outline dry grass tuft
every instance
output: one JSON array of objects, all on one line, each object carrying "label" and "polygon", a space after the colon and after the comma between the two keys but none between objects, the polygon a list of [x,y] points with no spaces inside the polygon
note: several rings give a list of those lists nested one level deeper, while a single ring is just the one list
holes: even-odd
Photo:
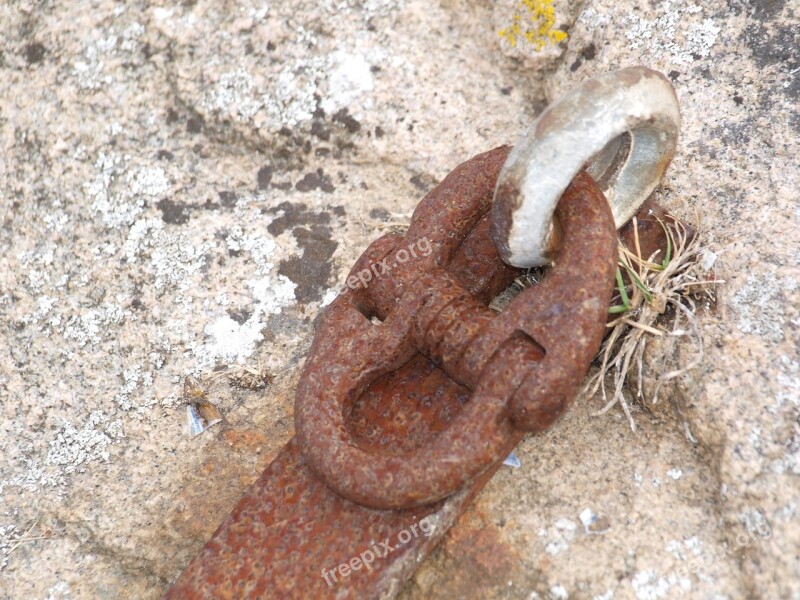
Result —
[{"label": "dry grass tuft", "polygon": [[[610,330],[599,352],[600,368],[587,382],[583,393],[591,397],[600,389],[607,404],[594,415],[603,414],[619,403],[629,420],[632,430],[636,430],[630,404],[624,393],[625,384],[632,375],[635,379],[636,398],[644,402],[643,358],[647,342],[654,337],[685,337],[691,339],[698,351],[691,361],[677,369],[657,375],[651,404],[657,403],[659,392],[663,384],[684,374],[700,365],[704,356],[703,340],[698,330],[695,315],[699,302],[715,302],[715,285],[724,282],[708,275],[709,267],[703,264],[712,253],[702,245],[700,235],[688,235],[686,226],[675,217],[661,222],[668,239],[668,246],[662,259],[659,255],[660,251],[645,259],[641,254],[637,235],[635,253],[620,244],[617,275],[617,293],[610,313],[620,315],[606,325]],[[609,397],[605,383],[607,376],[613,377],[613,392]]]},{"label": "dry grass tuft", "polygon": [[[618,249],[617,291],[608,312],[619,316],[607,324],[609,331],[597,356],[601,367],[587,381],[582,394],[591,397],[600,389],[606,404],[594,416],[602,415],[619,403],[635,432],[636,426],[631,409],[631,402],[625,396],[626,384],[631,376],[635,379],[636,398],[644,403],[644,352],[649,339],[666,336],[690,338],[699,351],[692,361],[677,369],[658,375],[651,403],[657,403],[659,392],[663,384],[684,374],[700,365],[704,356],[703,342],[697,327],[695,315],[699,302],[715,303],[714,286],[724,282],[715,278],[707,278],[710,267],[703,264],[714,254],[702,245],[699,234],[689,235],[686,226],[675,217],[670,216],[661,223],[667,236],[668,247],[662,258],[659,251],[646,258],[642,257],[637,234],[635,251],[631,251],[620,241]],[[536,284],[542,275],[542,269],[528,269],[489,305],[496,312],[502,311],[514,297],[526,288]],[[613,376],[613,392],[610,397],[605,384]]]}]

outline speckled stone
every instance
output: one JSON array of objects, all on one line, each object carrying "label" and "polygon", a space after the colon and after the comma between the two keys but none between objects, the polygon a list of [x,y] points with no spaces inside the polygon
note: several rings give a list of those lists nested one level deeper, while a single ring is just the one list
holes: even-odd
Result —
[{"label": "speckled stone", "polygon": [[[320,306],[332,299],[352,264],[388,219],[404,220],[430,186],[468,157],[516,139],[544,103],[594,73],[638,63],[665,72],[678,90],[684,122],[678,153],[659,193],[661,203],[699,226],[718,254],[717,271],[724,280],[717,305],[699,316],[706,352],[702,367],[661,393],[662,401],[635,414],[640,431],[634,435],[618,411],[592,418],[602,399],[582,400],[550,432],[526,439],[517,452],[522,468],[503,468],[400,595],[406,598],[545,598],[800,597],[800,454],[800,368],[798,276],[798,20],[795,2],[555,2],[556,25],[571,35],[560,47],[509,46],[496,32],[511,23],[515,3],[400,0],[182,2],[159,7],[143,3],[18,1],[0,6],[0,347],[0,598],[158,597],[292,434],[294,388]],[[191,438],[180,398],[183,377],[235,364],[262,365],[274,378],[266,390],[248,391],[220,379],[208,392],[226,420]],[[680,338],[648,348],[649,373],[670,370],[692,358],[697,347]],[[587,528],[579,518],[588,507],[597,517]]]}]

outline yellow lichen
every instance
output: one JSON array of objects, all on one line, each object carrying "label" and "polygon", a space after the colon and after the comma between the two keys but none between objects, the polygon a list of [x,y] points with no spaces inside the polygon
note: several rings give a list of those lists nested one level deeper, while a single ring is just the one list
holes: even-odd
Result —
[{"label": "yellow lichen", "polygon": [[511,25],[499,31],[499,35],[507,40],[512,47],[516,47],[518,38],[523,37],[539,51],[543,49],[548,43],[555,45],[569,37],[567,33],[555,28],[555,10],[553,6],[553,0],[522,0],[519,4],[520,14],[516,14]]}]

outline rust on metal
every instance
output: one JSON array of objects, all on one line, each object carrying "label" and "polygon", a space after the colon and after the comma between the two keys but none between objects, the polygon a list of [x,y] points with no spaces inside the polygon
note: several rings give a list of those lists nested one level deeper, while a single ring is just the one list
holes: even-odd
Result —
[{"label": "rust on metal", "polygon": [[561,255],[540,284],[521,293],[499,317],[488,310],[487,303],[521,273],[503,264],[489,235],[489,211],[496,178],[509,150],[506,146],[478,156],[460,166],[420,202],[406,236],[387,235],[370,245],[350,274],[372,273],[369,283],[340,295],[321,316],[298,389],[295,411],[297,432],[166,594],[168,598],[365,598],[392,597],[527,431],[543,429],[561,414],[578,387],[600,343],[613,283],[616,235],[610,208],[590,177],[581,173],[565,193],[556,211],[564,233]]},{"label": "rust on metal", "polygon": [[[503,457],[514,430],[538,431],[552,424],[573,397],[601,341],[615,270],[616,235],[609,206],[589,176],[580,173],[559,202],[558,215],[564,235],[561,255],[542,283],[523,292],[497,317],[446,271],[455,248],[483,215],[466,189],[460,167],[422,202],[415,213],[409,231],[380,262],[395,264],[399,252],[427,238],[434,251],[422,260],[403,263],[403,271],[396,280],[394,270],[378,275],[373,284],[337,298],[322,318],[297,390],[295,416],[297,436],[312,469],[333,489],[350,500],[377,508],[407,508],[437,501],[455,492]],[[425,444],[406,452],[372,452],[356,443],[345,422],[352,404],[370,385],[407,362],[418,352],[424,355],[473,394],[449,427]],[[377,264],[368,261],[356,263],[353,274]],[[505,356],[513,350],[518,359],[510,361]]]}]

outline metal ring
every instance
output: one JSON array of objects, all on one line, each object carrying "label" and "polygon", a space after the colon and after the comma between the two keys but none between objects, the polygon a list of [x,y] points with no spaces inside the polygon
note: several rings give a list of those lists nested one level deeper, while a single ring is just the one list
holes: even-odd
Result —
[{"label": "metal ring", "polygon": [[[357,294],[337,297],[321,318],[297,391],[295,410],[296,436],[310,470],[342,497],[373,508],[398,509],[424,505],[444,498],[488,471],[514,447],[525,430],[540,431],[548,426],[568,407],[601,341],[613,283],[616,241],[612,217],[594,181],[586,175],[577,177],[558,205],[564,228],[564,241],[559,260],[539,285],[527,289],[475,336],[466,336],[467,350],[453,358],[473,375],[476,383],[469,400],[445,428],[414,449],[401,455],[362,448],[347,425],[346,408],[380,377],[407,364],[416,352],[413,331],[428,289],[439,295],[447,286],[437,289],[435,280],[445,273],[427,272],[406,286],[403,296],[381,325],[371,326],[358,307]],[[458,169],[430,197],[439,201],[428,209],[449,210],[469,197],[451,193],[456,182],[464,189],[486,185],[474,168]],[[461,238],[474,220],[465,218],[460,227],[446,229],[418,208],[418,225],[445,233],[448,240]],[[591,259],[594,267],[577,279],[574,274]]]},{"label": "metal ring", "polygon": [[628,221],[657,186],[675,152],[680,124],[680,115],[677,97],[669,80],[658,72],[642,67],[634,67],[607,73],[586,81],[546,109],[514,147],[502,169],[497,182],[492,210],[492,237],[504,261],[516,267],[532,267],[551,263],[558,247],[559,229],[552,217],[560,196],[578,172],[585,168],[598,183],[611,205],[617,228]]}]

